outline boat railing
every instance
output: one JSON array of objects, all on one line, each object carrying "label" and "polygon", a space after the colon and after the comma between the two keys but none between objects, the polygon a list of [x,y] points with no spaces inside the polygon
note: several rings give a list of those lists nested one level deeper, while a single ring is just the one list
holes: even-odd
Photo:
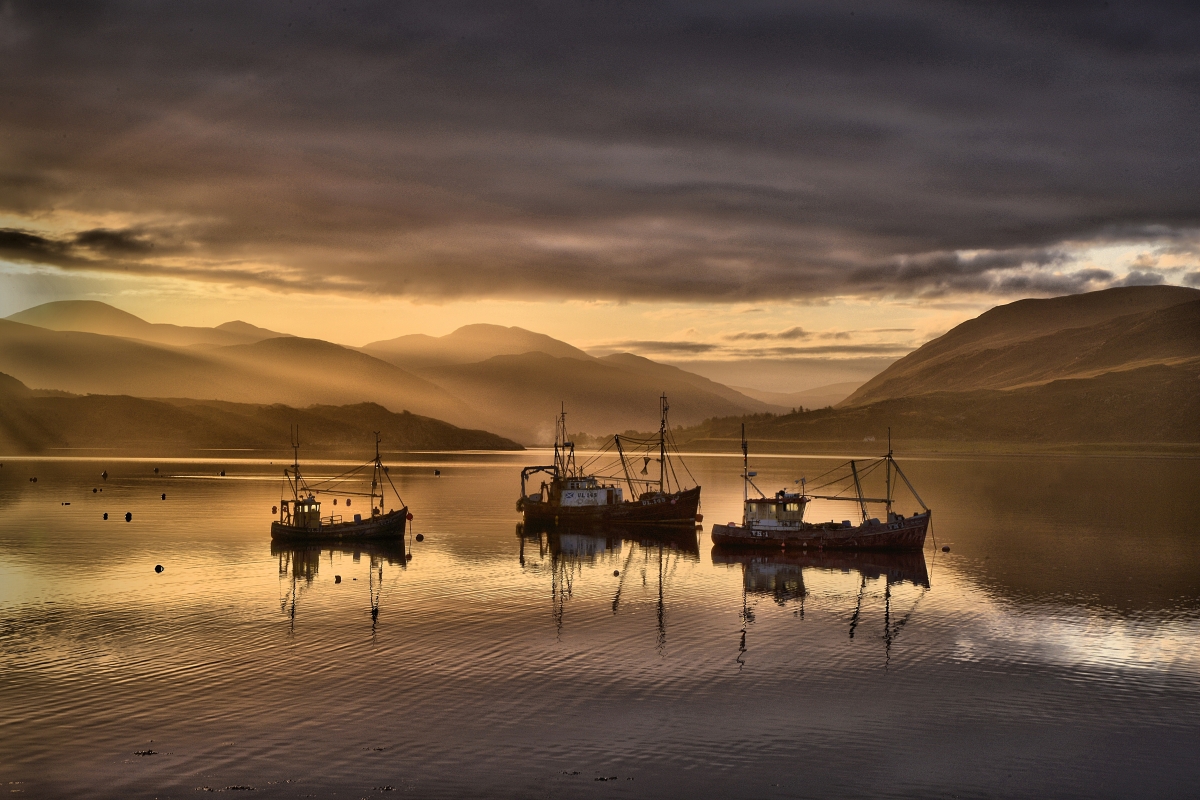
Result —
[{"label": "boat railing", "polygon": [[328,525],[332,525],[341,524],[342,520],[342,515],[331,515],[322,519],[322,524]]}]

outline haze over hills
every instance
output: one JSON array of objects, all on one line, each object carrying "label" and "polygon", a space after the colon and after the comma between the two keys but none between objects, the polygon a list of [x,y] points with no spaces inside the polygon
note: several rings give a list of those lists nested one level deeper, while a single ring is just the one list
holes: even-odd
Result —
[{"label": "haze over hills", "polygon": [[439,337],[417,334],[406,335],[394,339],[374,342],[364,346],[362,350],[406,369],[480,362],[499,355],[518,355],[531,352],[540,352],[559,358],[575,358],[592,361],[592,357],[575,347],[546,335],[519,328],[488,324],[471,324],[459,328],[449,334]]},{"label": "haze over hills", "polygon": [[286,450],[291,425],[300,425],[303,447],[366,454],[373,452],[375,430],[380,432],[385,450],[420,449],[522,449],[519,444],[487,432],[460,428],[436,419],[408,413],[394,413],[373,402],[342,406],[315,405],[305,408],[192,400],[155,400],[113,395],[61,396],[33,392],[12,377],[0,373],[0,447],[6,453],[41,453],[57,449],[94,449],[159,455],[186,454],[195,449],[237,449]]},{"label": "haze over hills", "polygon": [[825,385],[802,391],[789,393],[765,391],[741,386],[730,387],[748,396],[769,404],[786,408],[822,408],[840,403],[861,386],[860,382],[852,381]]},{"label": "haze over hills", "polygon": [[239,321],[228,322],[213,328],[179,326],[170,324],[150,323],[136,316],[99,301],[55,301],[30,308],[9,316],[8,320],[52,330],[86,332],[137,339],[176,346],[244,344],[289,335],[268,330]]},{"label": "haze over hills", "polygon": [[1017,388],[1067,378],[1090,378],[1105,372],[1158,364],[1177,365],[1200,356],[1200,290],[1168,286],[1118,288],[1057,298],[1023,300],[995,308],[958,326],[894,363],[842,402],[843,407],[935,392]]}]

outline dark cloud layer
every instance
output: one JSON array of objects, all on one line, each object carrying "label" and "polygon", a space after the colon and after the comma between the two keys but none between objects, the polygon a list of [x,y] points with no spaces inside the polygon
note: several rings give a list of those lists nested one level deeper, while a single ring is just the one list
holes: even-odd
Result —
[{"label": "dark cloud layer", "polygon": [[[1071,243],[1150,240],[1195,259],[1200,204],[1200,8],[1186,3],[860,3],[701,3],[381,3],[348,1],[335,4],[257,3],[13,2],[0,11],[0,208],[10,229],[0,234],[3,257],[70,268],[123,269],[269,286],[430,297],[489,296],[666,299],[812,298],[830,294],[1063,293],[1108,284],[1115,275],[1070,271]],[[1162,271],[1145,269],[1123,281],[1164,280]]]}]

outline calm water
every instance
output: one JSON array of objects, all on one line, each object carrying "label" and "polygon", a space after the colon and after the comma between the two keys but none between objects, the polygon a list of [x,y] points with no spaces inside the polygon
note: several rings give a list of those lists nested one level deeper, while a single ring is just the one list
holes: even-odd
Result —
[{"label": "calm water", "polygon": [[[6,460],[0,472],[0,778],[4,791],[33,796],[188,797],[252,786],[259,796],[298,797],[1172,797],[1195,796],[1200,777],[1200,463],[1186,460],[999,458],[902,461],[933,513],[937,551],[931,540],[923,557],[787,558],[714,552],[706,534],[658,541],[647,538],[519,535],[514,507],[520,466],[545,457],[528,454],[408,455],[388,459],[425,542],[411,544],[412,561],[396,550],[272,549],[268,529],[280,491],[278,462]],[[703,485],[705,525],[741,518],[737,459],[696,456],[688,463]],[[835,464],[828,458],[758,458],[759,485],[773,490]],[[850,517],[845,507],[815,506],[811,518]],[[313,464],[311,475],[340,473],[343,464]]]}]

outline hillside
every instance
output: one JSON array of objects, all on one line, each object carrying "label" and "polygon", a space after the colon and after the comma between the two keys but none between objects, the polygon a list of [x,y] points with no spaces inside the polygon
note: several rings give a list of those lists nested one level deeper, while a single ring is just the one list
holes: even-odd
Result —
[{"label": "hillside", "polygon": [[1135,369],[1155,364],[1179,365],[1200,357],[1200,290],[1165,286],[1121,288],[1044,300],[1024,300],[998,307],[960,325],[903,358],[863,385],[840,405],[848,407],[943,391],[969,392],[985,389],[1011,389],[1071,378],[1089,378],[1111,371]]},{"label": "hillside", "polygon": [[55,301],[30,308],[9,316],[8,320],[51,330],[84,332],[123,337],[176,346],[245,344],[287,335],[238,321],[228,322],[214,328],[180,326],[171,324],[150,323],[134,315],[98,301]]},{"label": "hillside", "polygon": [[469,425],[473,413],[463,403],[429,382],[361,352],[322,341],[289,337],[267,339],[251,344],[204,349],[180,348],[100,334],[50,330],[0,319],[0,371],[13,376],[29,386],[73,392],[146,397],[190,397],[250,403],[283,403],[295,405],[377,402],[394,411],[406,410]]},{"label": "hillside", "polygon": [[[1095,377],[1058,380],[1017,389],[930,393],[845,407],[778,416],[734,417],[711,420],[675,434],[678,441],[687,447],[736,451],[741,423],[760,450],[777,442],[809,442],[852,443],[869,452],[880,450],[890,428],[897,443],[918,440],[967,444],[1004,443],[1019,445],[1071,443],[1200,444],[1200,366],[1194,362],[1186,367],[1160,364],[1106,373]],[[874,436],[874,443],[863,443]]]},{"label": "hillside", "polygon": [[628,359],[591,359],[557,358],[544,353],[498,356],[483,362],[426,369],[421,374],[480,410],[479,424],[526,442],[548,442],[553,440],[554,418],[564,402],[571,430],[604,433],[658,427],[658,397],[665,391],[670,399],[672,424],[694,424],[710,416],[750,413],[771,408],[717,384],[707,388],[706,379],[662,365],[649,366]]},{"label": "hillside", "polygon": [[437,419],[406,413],[394,413],[374,403],[338,406],[318,405],[301,408],[180,399],[152,400],[117,395],[39,396],[8,376],[0,375],[0,452],[15,454],[43,453],[63,448],[186,455],[197,449],[245,448],[272,451],[287,450],[290,425],[300,425],[305,448],[367,453],[373,449],[374,431],[380,431],[385,450],[438,449],[520,450],[521,445],[486,431],[463,429]]},{"label": "hillside", "polygon": [[844,400],[863,384],[857,382],[841,382],[843,383],[829,384],[802,391],[785,393],[760,390],[739,386],[729,387],[741,393],[758,400],[787,410],[803,408],[821,408],[838,404]]}]

